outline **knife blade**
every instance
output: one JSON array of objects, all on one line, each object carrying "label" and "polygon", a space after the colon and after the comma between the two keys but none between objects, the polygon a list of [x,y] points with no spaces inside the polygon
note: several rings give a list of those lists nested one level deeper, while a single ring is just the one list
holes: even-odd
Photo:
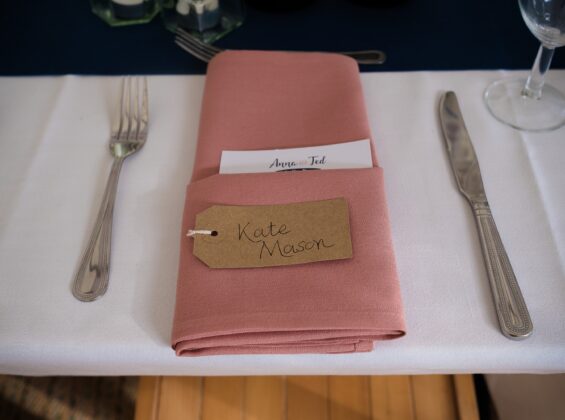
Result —
[{"label": "knife blade", "polygon": [[481,246],[501,332],[508,338],[517,340],[527,338],[533,332],[533,325],[519,286],[496,226],[489,206],[483,184],[478,161],[459,106],[455,93],[450,91],[443,94],[440,100],[439,109],[439,118],[451,166],[460,192],[470,203],[477,224]]}]

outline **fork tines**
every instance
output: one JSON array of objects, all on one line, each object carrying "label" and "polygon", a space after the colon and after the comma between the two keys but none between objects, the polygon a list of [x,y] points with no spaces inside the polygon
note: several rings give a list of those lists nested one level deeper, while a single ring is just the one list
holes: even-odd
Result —
[{"label": "fork tines", "polygon": [[120,103],[115,115],[112,131],[112,141],[116,142],[126,140],[144,141],[147,133],[148,119],[148,98],[147,77],[126,76],[122,80]]},{"label": "fork tines", "polygon": [[203,61],[208,62],[217,54],[223,51],[222,49],[206,43],[202,41],[182,28],[178,27],[176,31],[175,43],[189,53]]}]

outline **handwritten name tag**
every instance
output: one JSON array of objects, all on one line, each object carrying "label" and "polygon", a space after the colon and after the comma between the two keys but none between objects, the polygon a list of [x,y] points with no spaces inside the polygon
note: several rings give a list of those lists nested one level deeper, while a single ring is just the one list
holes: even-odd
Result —
[{"label": "handwritten name tag", "polygon": [[281,266],[352,258],[352,252],[348,206],[344,198],[280,205],[248,206],[213,206],[200,213],[196,217],[195,231],[210,232],[209,234],[194,234],[194,255],[210,268],[241,268]]}]

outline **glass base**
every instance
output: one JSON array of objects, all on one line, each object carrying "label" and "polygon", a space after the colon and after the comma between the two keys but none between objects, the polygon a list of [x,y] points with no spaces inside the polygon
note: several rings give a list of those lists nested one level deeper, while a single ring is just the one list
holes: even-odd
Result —
[{"label": "glass base", "polygon": [[484,98],[490,113],[498,120],[516,129],[527,131],[551,131],[565,125],[565,95],[548,84],[544,85],[541,99],[534,99],[521,94],[527,79],[506,79],[494,82],[485,90]]},{"label": "glass base", "polygon": [[153,0],[145,0],[137,4],[128,6],[117,3],[110,0],[91,0],[91,11],[111,26],[122,26],[147,23],[153,19],[159,11],[157,3]]},{"label": "glass base", "polygon": [[164,19],[166,28],[172,32],[176,32],[177,27],[181,27],[186,30],[195,37],[206,43],[211,44],[238,28],[244,22],[240,19],[235,19],[230,16],[222,16],[219,21],[219,24],[209,28],[202,29],[188,20],[182,19],[175,17],[175,19]]},{"label": "glass base", "polygon": [[[161,2],[162,8],[161,15],[166,28],[172,32],[176,32],[177,27],[181,27],[195,37],[207,43],[211,44],[239,27],[243,23],[245,15],[245,8],[241,0],[225,0],[219,3],[217,9],[205,9],[204,13],[197,13],[195,7],[189,7],[187,10],[179,9],[179,3],[171,0]],[[214,4],[211,1],[207,3]]]}]

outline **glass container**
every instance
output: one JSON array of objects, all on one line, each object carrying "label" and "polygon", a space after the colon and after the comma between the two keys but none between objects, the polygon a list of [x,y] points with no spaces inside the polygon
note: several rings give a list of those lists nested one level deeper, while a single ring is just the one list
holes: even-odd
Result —
[{"label": "glass container", "polygon": [[205,42],[212,43],[240,26],[243,22],[245,14],[244,6],[242,0],[160,0],[161,12],[165,25],[170,30],[175,32],[177,27],[181,27]]},{"label": "glass container", "polygon": [[93,13],[98,16],[107,23],[112,26],[119,26],[146,23],[153,19],[159,10],[159,5],[157,0],[90,0]]}]

